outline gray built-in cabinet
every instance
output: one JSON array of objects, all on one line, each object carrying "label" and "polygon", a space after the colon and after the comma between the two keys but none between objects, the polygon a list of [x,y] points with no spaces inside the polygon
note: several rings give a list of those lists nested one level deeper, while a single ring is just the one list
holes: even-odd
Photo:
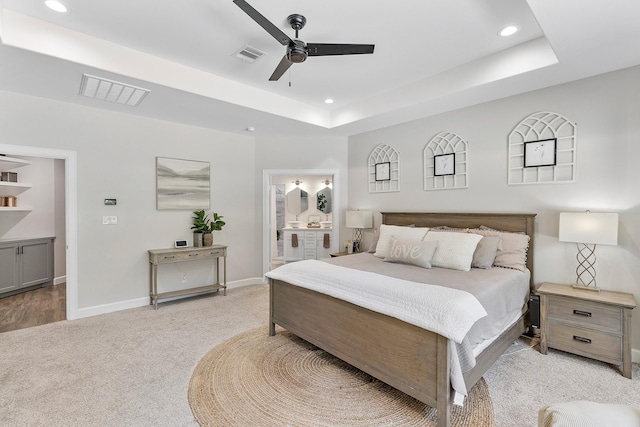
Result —
[{"label": "gray built-in cabinet", "polygon": [[0,240],[0,297],[26,290],[36,286],[48,285],[53,283],[54,254],[53,237],[15,240]]}]

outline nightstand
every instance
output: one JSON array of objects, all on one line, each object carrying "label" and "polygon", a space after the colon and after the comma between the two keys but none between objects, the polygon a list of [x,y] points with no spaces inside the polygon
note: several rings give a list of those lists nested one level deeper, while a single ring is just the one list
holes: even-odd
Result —
[{"label": "nightstand", "polygon": [[541,334],[540,350],[545,355],[549,347],[613,364],[622,365],[622,375],[630,379],[632,375],[631,362],[631,311],[636,305],[633,294],[619,292],[583,290],[572,286],[544,283],[537,291],[540,296]]}]

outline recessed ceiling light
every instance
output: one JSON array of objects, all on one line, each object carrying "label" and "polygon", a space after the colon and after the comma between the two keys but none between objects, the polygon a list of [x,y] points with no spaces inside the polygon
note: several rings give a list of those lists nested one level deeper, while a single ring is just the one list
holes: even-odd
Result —
[{"label": "recessed ceiling light", "polygon": [[513,25],[509,25],[500,30],[498,34],[501,36],[506,37],[514,34],[518,31],[518,27]]},{"label": "recessed ceiling light", "polygon": [[334,100],[329,98],[327,100],[326,98],[324,102],[327,104],[331,104],[334,103]]},{"label": "recessed ceiling light", "polygon": [[67,12],[67,8],[60,2],[56,0],[47,0],[46,2],[45,0],[45,5],[51,9],[57,12],[61,12],[62,13]]}]

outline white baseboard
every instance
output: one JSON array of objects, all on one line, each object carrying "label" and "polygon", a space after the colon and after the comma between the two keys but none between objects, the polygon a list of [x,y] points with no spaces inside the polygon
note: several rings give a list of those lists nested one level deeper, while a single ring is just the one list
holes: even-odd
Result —
[{"label": "white baseboard", "polygon": [[66,283],[66,275],[64,276],[57,277],[53,279],[53,285],[58,285],[62,283]]},{"label": "white baseboard", "polygon": [[633,363],[640,363],[640,350],[636,349],[632,349],[632,358],[631,358]]},{"label": "white baseboard", "polygon": [[[83,308],[79,308],[76,313],[76,319],[89,317],[134,308],[149,306],[149,297],[145,295],[145,297],[129,300]],[[262,278],[250,278],[226,283],[228,289],[257,284],[263,284]],[[198,294],[191,295],[183,296],[163,300],[163,302],[190,297]]]}]

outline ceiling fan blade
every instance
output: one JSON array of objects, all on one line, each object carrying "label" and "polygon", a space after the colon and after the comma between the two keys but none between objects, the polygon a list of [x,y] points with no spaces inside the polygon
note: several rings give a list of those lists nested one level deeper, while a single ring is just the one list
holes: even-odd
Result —
[{"label": "ceiling fan blade", "polygon": [[375,45],[371,44],[338,44],[316,43],[307,43],[308,52],[308,56],[317,56],[340,55],[363,54],[373,54]]},{"label": "ceiling fan blade", "polygon": [[280,43],[285,46],[293,43],[292,39],[284,33],[255,9],[244,0],[233,0],[234,3],[239,7],[257,23],[263,28],[271,35]]},{"label": "ceiling fan blade", "polygon": [[293,63],[289,61],[286,54],[284,56],[278,65],[269,79],[269,81],[277,81],[289,68]]}]

